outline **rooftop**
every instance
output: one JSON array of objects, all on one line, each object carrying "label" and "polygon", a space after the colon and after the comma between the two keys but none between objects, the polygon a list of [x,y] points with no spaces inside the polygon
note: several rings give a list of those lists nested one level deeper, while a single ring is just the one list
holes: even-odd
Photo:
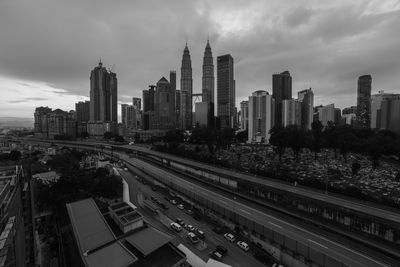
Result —
[{"label": "rooftop", "polygon": [[146,256],[158,249],[172,240],[172,237],[163,232],[160,231],[154,228],[150,228],[146,228],[127,237],[126,236],[126,240],[137,249],[145,256]]}]

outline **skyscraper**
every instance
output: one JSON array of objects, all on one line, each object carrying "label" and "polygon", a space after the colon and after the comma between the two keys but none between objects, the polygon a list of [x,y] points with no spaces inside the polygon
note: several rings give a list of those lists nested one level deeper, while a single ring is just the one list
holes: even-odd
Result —
[{"label": "skyscraper", "polygon": [[117,111],[117,78],[115,73],[109,72],[102,66],[102,62],[100,61],[98,66],[94,68],[91,72],[90,79],[90,121],[95,122],[117,122],[118,118]]},{"label": "skyscraper", "polygon": [[207,102],[207,118],[208,116],[207,122],[208,126],[213,127],[214,125],[214,85],[215,81],[214,76],[214,71],[213,58],[211,49],[208,39],[207,44],[205,50],[203,60],[203,64],[202,68],[203,72],[202,79],[202,102]]},{"label": "skyscraper", "polygon": [[301,101],[301,125],[303,129],[307,130],[311,130],[311,125],[313,121],[314,105],[314,95],[312,89],[310,88],[311,89],[306,89],[298,92],[298,100]]},{"label": "skyscraper", "polygon": [[232,56],[229,54],[221,56],[217,56],[217,112],[219,119],[221,128],[229,127],[233,127],[235,115],[235,91],[234,68],[234,64]]},{"label": "skyscraper", "polygon": [[143,90],[143,111],[142,126],[143,130],[149,130],[152,123],[152,118],[154,114],[154,102],[155,86],[153,85],[149,85],[149,89],[147,90]]},{"label": "skyscraper", "polygon": [[290,75],[289,71],[285,71],[279,74],[273,74],[272,81],[272,85],[273,91],[272,95],[275,100],[275,124],[278,125],[282,125],[282,100],[289,99],[293,98],[292,97],[292,78]]},{"label": "skyscraper", "polygon": [[133,97],[132,100],[132,105],[136,107],[136,109],[140,111],[141,109],[141,98]]},{"label": "skyscraper", "polygon": [[371,75],[364,75],[359,77],[358,81],[357,98],[357,111],[356,115],[357,127],[364,128],[369,128],[370,126],[371,108],[371,85],[372,79]]},{"label": "skyscraper", "polygon": [[336,123],[335,122],[336,119],[335,119],[337,111],[335,111],[335,107],[334,104],[328,104],[330,105],[321,106],[317,108],[318,115],[318,119],[322,124],[323,126],[327,126],[328,122]]},{"label": "skyscraper", "polygon": [[172,90],[170,84],[166,78],[162,77],[157,83],[156,90],[154,97],[154,120],[151,128],[154,129],[162,129],[160,130],[175,129],[175,119],[176,121],[175,112],[175,90]]},{"label": "skyscraper", "polygon": [[270,137],[269,131],[273,128],[274,124],[274,117],[275,109],[274,100],[271,95],[268,94],[268,92],[261,90],[255,92],[249,97],[248,104],[249,119],[248,130],[248,142],[268,142]]},{"label": "skyscraper", "polygon": [[191,129],[193,124],[192,123],[192,88],[193,84],[192,75],[192,71],[190,53],[186,43],[184,50],[181,66],[181,88],[180,111],[181,129]]}]

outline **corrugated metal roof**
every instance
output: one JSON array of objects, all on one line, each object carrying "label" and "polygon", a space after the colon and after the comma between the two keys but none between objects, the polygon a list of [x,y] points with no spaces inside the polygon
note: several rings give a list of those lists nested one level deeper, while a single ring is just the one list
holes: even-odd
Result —
[{"label": "corrugated metal roof", "polygon": [[144,229],[125,238],[129,243],[146,256],[169,242],[172,238],[171,236],[152,227],[147,227],[149,228]]}]

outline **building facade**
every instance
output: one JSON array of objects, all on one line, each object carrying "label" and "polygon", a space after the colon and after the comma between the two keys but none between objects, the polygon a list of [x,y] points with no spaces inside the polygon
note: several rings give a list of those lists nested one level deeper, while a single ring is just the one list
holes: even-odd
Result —
[{"label": "building facade", "polygon": [[186,130],[191,129],[193,125],[192,120],[192,114],[193,110],[192,105],[192,95],[193,85],[192,74],[191,59],[189,50],[187,44],[186,44],[183,55],[181,65],[181,83],[180,112],[181,128]]},{"label": "building facade", "polygon": [[215,104],[214,95],[214,84],[215,86],[214,69],[212,51],[208,40],[204,53],[202,71],[202,101],[207,103],[207,109],[208,107],[207,116],[208,116],[207,121],[207,126],[214,127],[214,102]]},{"label": "building facade", "polygon": [[369,128],[370,126],[371,108],[371,102],[370,104],[371,96],[371,85],[372,79],[371,75],[363,75],[358,78],[357,101],[357,112],[356,114],[357,126],[361,128]]},{"label": "building facade", "polygon": [[335,112],[335,108],[334,104],[328,104],[330,105],[322,106],[317,108],[318,115],[318,119],[322,124],[324,127],[327,126],[328,122],[336,123],[335,122],[335,117],[336,119]]},{"label": "building facade", "polygon": [[145,130],[149,130],[153,122],[154,112],[154,102],[155,86],[153,85],[149,85],[149,89],[147,90],[143,90],[143,102],[142,123],[142,129]]},{"label": "building facade", "polygon": [[141,98],[133,97],[132,100],[132,105],[136,107],[136,109],[140,111],[142,109],[141,104]]},{"label": "building facade", "polygon": [[282,101],[286,99],[292,99],[292,78],[288,70],[283,72],[278,74],[273,74],[272,79],[272,95],[275,100],[275,123],[278,125],[282,125]]},{"label": "building facade", "polygon": [[90,120],[90,102],[88,101],[81,101],[75,104],[76,120],[78,123],[87,122]]},{"label": "building facade", "polygon": [[256,91],[249,97],[248,104],[249,119],[248,130],[248,142],[268,142],[270,137],[269,131],[273,128],[274,124],[275,112],[275,102],[272,96],[268,94],[268,92],[260,90],[261,91]]},{"label": "building facade", "polygon": [[301,113],[302,102],[296,99],[286,99],[282,101],[282,123],[283,127],[288,127],[286,126],[292,125],[301,126],[302,112]]},{"label": "building facade", "polygon": [[220,128],[230,127],[231,128],[233,127],[235,118],[236,117],[235,110],[235,91],[234,68],[234,64],[233,57],[229,54],[217,57],[217,112],[219,120]]},{"label": "building facade", "polygon": [[314,95],[312,90],[311,88],[309,89],[303,90],[298,92],[298,100],[301,101],[301,125],[303,129],[307,130],[311,130],[311,125],[313,121],[314,105]]},{"label": "building facade", "polygon": [[77,129],[77,125],[74,111],[67,112],[59,109],[53,110],[47,107],[39,107],[35,109],[34,119],[35,117],[34,127],[35,125],[35,135],[39,137],[48,138],[56,138],[60,136],[73,138],[76,137]]},{"label": "building facade", "polygon": [[241,107],[240,114],[241,112],[240,121],[240,128],[243,130],[248,130],[249,120],[249,101],[242,101],[240,104],[240,109]]},{"label": "building facade", "polygon": [[154,120],[151,129],[167,130],[171,129],[175,129],[175,122],[176,118],[175,111],[175,91],[171,88],[170,84],[166,78],[162,77],[157,83],[157,85],[154,97]]}]

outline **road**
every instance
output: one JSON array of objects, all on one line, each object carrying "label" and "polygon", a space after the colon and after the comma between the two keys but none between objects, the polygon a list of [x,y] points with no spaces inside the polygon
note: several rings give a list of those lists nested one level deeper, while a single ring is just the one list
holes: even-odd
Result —
[{"label": "road", "polygon": [[253,208],[216,193],[193,183],[187,181],[173,174],[148,163],[140,160],[123,156],[125,160],[127,160],[132,164],[140,169],[144,169],[153,176],[162,179],[167,183],[174,183],[186,189],[196,192],[211,201],[217,203],[221,203],[226,207],[235,207],[235,212],[244,217],[250,218],[255,222],[261,225],[268,225],[270,229],[292,238],[316,250],[350,266],[357,266],[361,267],[368,266],[388,266],[388,265],[343,245],[289,223]]},{"label": "road", "polygon": [[182,164],[195,167],[200,169],[212,171],[212,172],[222,174],[226,177],[232,177],[241,180],[246,180],[250,182],[278,189],[284,191],[314,199],[317,202],[323,201],[327,203],[347,208],[348,209],[367,214],[380,218],[395,222],[400,224],[400,213],[393,212],[393,211],[378,207],[372,203],[367,205],[360,202],[354,201],[348,199],[322,193],[306,188],[289,186],[285,183],[277,182],[265,179],[260,179],[245,173],[237,172],[207,164],[179,157],[164,153],[159,152],[138,146],[132,146],[126,145],[124,147],[152,154],[161,157],[173,160]]},{"label": "road", "polygon": [[[213,250],[218,245],[224,245],[228,250],[228,255],[224,257],[223,262],[235,267],[247,267],[249,266],[260,267],[264,266],[248,253],[237,247],[235,243],[231,243],[224,239],[223,235],[218,235],[213,232],[210,226],[203,222],[196,221],[190,216],[167,201],[165,201],[162,194],[158,192],[152,191],[149,185],[144,185],[135,178],[135,175],[128,171],[119,170],[120,174],[129,185],[130,197],[131,201],[134,205],[138,206],[139,210],[152,225],[177,237],[173,242],[177,245],[182,243],[207,263],[209,256],[209,252]],[[205,240],[206,248],[198,245],[194,246],[186,237],[187,231],[185,230],[179,233],[171,230],[167,225],[162,223],[159,218],[150,211],[140,208],[137,198],[138,193],[147,197],[154,196],[163,201],[169,208],[168,210],[162,210],[162,213],[173,220],[178,217],[184,220],[184,222],[192,225],[204,231],[206,236]],[[153,178],[137,170],[135,172],[148,180],[153,180]]]}]

